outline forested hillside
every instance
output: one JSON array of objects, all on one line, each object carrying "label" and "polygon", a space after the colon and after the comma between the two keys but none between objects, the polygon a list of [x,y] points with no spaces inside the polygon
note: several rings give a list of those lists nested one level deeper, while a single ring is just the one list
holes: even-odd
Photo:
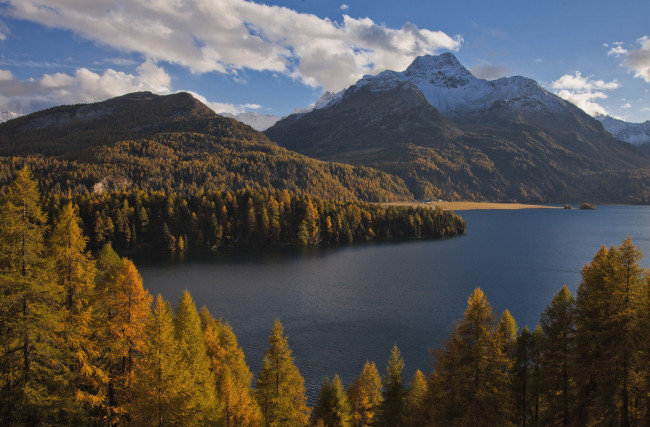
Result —
[{"label": "forested hillside", "polygon": [[127,95],[94,104],[56,107],[0,124],[0,184],[8,183],[15,172],[26,165],[35,173],[44,194],[60,194],[135,189],[191,194],[245,189],[262,190],[286,189],[294,193],[331,200],[391,201],[412,199],[412,195],[401,179],[370,168],[318,161],[277,146],[263,134],[235,120],[218,115],[186,93],[162,96],[144,92]]}]

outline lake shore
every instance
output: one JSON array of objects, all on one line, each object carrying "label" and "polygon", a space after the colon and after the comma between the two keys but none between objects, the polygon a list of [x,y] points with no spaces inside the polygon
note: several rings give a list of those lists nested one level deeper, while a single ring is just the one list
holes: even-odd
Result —
[{"label": "lake shore", "polygon": [[415,207],[419,206],[424,207],[432,207],[434,208],[438,206],[445,210],[459,211],[468,210],[506,210],[529,209],[562,209],[564,206],[552,205],[524,204],[518,203],[492,202],[455,201],[451,202],[445,201],[440,202],[433,201],[428,203],[424,202],[395,202],[381,203],[385,206],[411,206]]}]

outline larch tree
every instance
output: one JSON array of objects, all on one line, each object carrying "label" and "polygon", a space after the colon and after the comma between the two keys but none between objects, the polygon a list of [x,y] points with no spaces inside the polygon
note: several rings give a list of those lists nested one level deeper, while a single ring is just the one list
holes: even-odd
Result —
[{"label": "larch tree", "polygon": [[135,356],[141,352],[144,347],[144,332],[145,324],[149,316],[152,297],[143,287],[142,279],[132,261],[124,258],[112,282],[107,284],[110,289],[107,293],[109,299],[106,301],[109,317],[106,319],[104,337],[110,344],[107,349],[106,359],[108,375],[108,397],[105,410],[105,417],[108,423],[120,422],[126,414],[126,409],[131,401],[134,364]]},{"label": "larch tree", "polygon": [[145,327],[145,344],[140,355],[136,358],[133,400],[129,407],[133,422],[139,425],[151,425],[160,427],[170,425],[187,425],[195,422],[191,405],[191,374],[184,359],[178,342],[175,337],[174,316],[169,303],[163,300],[162,296],[158,295],[153,306],[151,313]]},{"label": "larch tree", "polygon": [[584,266],[576,300],[576,346],[577,350],[576,371],[578,415],[578,422],[586,424],[597,422],[627,426],[636,424],[639,418],[638,403],[642,399],[639,393],[641,381],[640,373],[647,369],[641,362],[641,321],[644,310],[646,275],[639,265],[641,254],[628,236],[619,247],[602,247],[596,254],[591,263]]},{"label": "larch tree", "polygon": [[426,376],[419,370],[416,371],[411,380],[408,391],[406,395],[405,412],[403,419],[403,425],[407,427],[423,427],[427,426],[427,409],[425,405],[426,396],[428,392],[428,382]]},{"label": "larch tree", "polygon": [[62,295],[62,290],[50,277],[52,265],[44,244],[46,218],[40,206],[40,198],[36,183],[27,169],[22,169],[11,184],[5,190],[0,201],[0,344],[2,362],[0,374],[0,421],[5,424],[33,424],[45,420],[54,421],[54,413],[70,404],[66,390],[69,374],[64,363],[66,352],[60,337],[63,329],[63,321],[59,303]]},{"label": "larch tree", "polygon": [[443,348],[434,353],[434,371],[430,385],[429,404],[432,409],[431,420],[434,425],[510,425],[512,420],[509,374],[512,362],[504,351],[505,343],[502,334],[498,333],[496,317],[483,292],[478,287],[470,296],[464,318],[458,322],[452,335],[444,344]]},{"label": "larch tree", "polygon": [[312,414],[312,420],[311,424],[314,426],[321,424],[328,427],[351,427],[351,408],[346,394],[339,376],[335,375],[334,379],[330,382],[328,378],[324,380],[319,391],[317,402]]},{"label": "larch tree", "polygon": [[540,323],[546,343],[541,355],[541,377],[543,381],[542,394],[543,410],[540,418],[543,424],[567,426],[571,424],[571,416],[575,384],[573,380],[573,359],[575,348],[575,300],[565,285],[553,298],[551,304],[547,306],[541,316]]},{"label": "larch tree", "polygon": [[73,423],[85,423],[84,416],[89,413],[88,408],[99,407],[105,398],[105,385],[107,377],[99,362],[100,349],[93,337],[92,307],[95,275],[95,262],[86,250],[87,239],[84,235],[80,225],[81,221],[72,203],[67,203],[59,213],[48,239],[49,247],[54,265],[54,275],[58,286],[63,292],[62,310],[64,314],[63,319],[64,328],[62,337],[68,349],[69,358],[66,362],[71,373],[70,385],[69,389],[78,405],[70,409]]},{"label": "larch tree", "polygon": [[364,366],[360,376],[352,382],[348,388],[348,395],[351,406],[353,427],[368,427],[373,425],[379,418],[378,413],[382,400],[382,384],[378,371],[374,362],[367,361]]},{"label": "larch tree", "polygon": [[190,401],[194,418],[194,423],[204,424],[215,423],[221,418],[221,409],[216,396],[216,387],[213,374],[210,369],[211,363],[207,352],[199,315],[191,295],[185,289],[178,303],[174,324],[175,328],[175,335],[178,342],[192,382]]},{"label": "larch tree", "polygon": [[223,408],[222,415],[222,423],[227,427],[238,426],[255,427],[263,424],[262,415],[252,388],[252,382],[253,376],[245,360],[244,354],[230,325],[212,317],[206,307],[203,307],[200,312],[201,321],[206,350],[211,362],[211,370],[214,374],[217,394]]},{"label": "larch tree", "polygon": [[402,425],[403,418],[405,411],[405,404],[406,390],[403,384],[403,371],[405,364],[398,347],[395,343],[392,349],[386,368],[386,374],[382,380],[383,386],[383,397],[379,412],[379,425],[389,427],[396,427]]},{"label": "larch tree", "polygon": [[292,355],[281,322],[276,319],[268,338],[269,346],[265,352],[261,368],[256,383],[256,389],[257,397],[265,419],[266,426],[275,427],[294,427],[307,425],[309,419],[310,411],[307,407],[304,380],[294,363],[294,359]]}]

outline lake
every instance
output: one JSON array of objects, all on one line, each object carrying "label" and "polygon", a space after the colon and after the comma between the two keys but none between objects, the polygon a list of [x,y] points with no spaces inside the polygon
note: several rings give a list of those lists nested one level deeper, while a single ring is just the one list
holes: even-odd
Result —
[{"label": "lake", "polygon": [[366,360],[374,360],[382,374],[393,343],[397,343],[406,362],[405,375],[408,381],[416,369],[431,372],[431,358],[428,350],[447,337],[454,321],[462,317],[468,297],[475,287],[481,287],[497,313],[509,309],[520,327],[534,328],[543,309],[565,283],[575,295],[583,265],[590,261],[600,246],[618,245],[627,234],[649,255],[641,264],[650,267],[650,206],[600,206],[595,210],[571,210],[553,209],[460,211],[468,225],[466,235],[449,239],[363,244],[339,247],[222,250],[216,253],[187,253],[180,255],[143,255],[133,258],[146,286],[154,296],[159,292],[175,305],[184,289],[189,289],[199,309],[204,304],[215,317],[221,317],[231,324],[254,372],[259,370],[267,337],[275,317],[282,321],[300,372],[305,377],[309,398],[313,402],[323,378],[339,373],[346,387],[359,373]]}]

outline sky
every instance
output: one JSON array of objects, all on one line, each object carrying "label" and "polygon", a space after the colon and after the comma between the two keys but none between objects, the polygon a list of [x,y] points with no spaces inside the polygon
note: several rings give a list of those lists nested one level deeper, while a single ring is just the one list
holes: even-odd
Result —
[{"label": "sky", "polygon": [[186,90],[218,112],[238,113],[248,111],[282,116],[314,103],[324,91],[339,91],[355,83],[360,77],[390,69],[402,72],[418,55],[452,52],[475,76],[489,80],[518,74],[535,80],[546,89],[570,101],[592,114],[606,114],[632,122],[650,120],[650,0],[455,0],[357,0],[272,0],[265,3],[241,0],[0,0],[0,110],[24,114],[57,105],[94,102],[131,92],[148,90],[162,95]]}]

